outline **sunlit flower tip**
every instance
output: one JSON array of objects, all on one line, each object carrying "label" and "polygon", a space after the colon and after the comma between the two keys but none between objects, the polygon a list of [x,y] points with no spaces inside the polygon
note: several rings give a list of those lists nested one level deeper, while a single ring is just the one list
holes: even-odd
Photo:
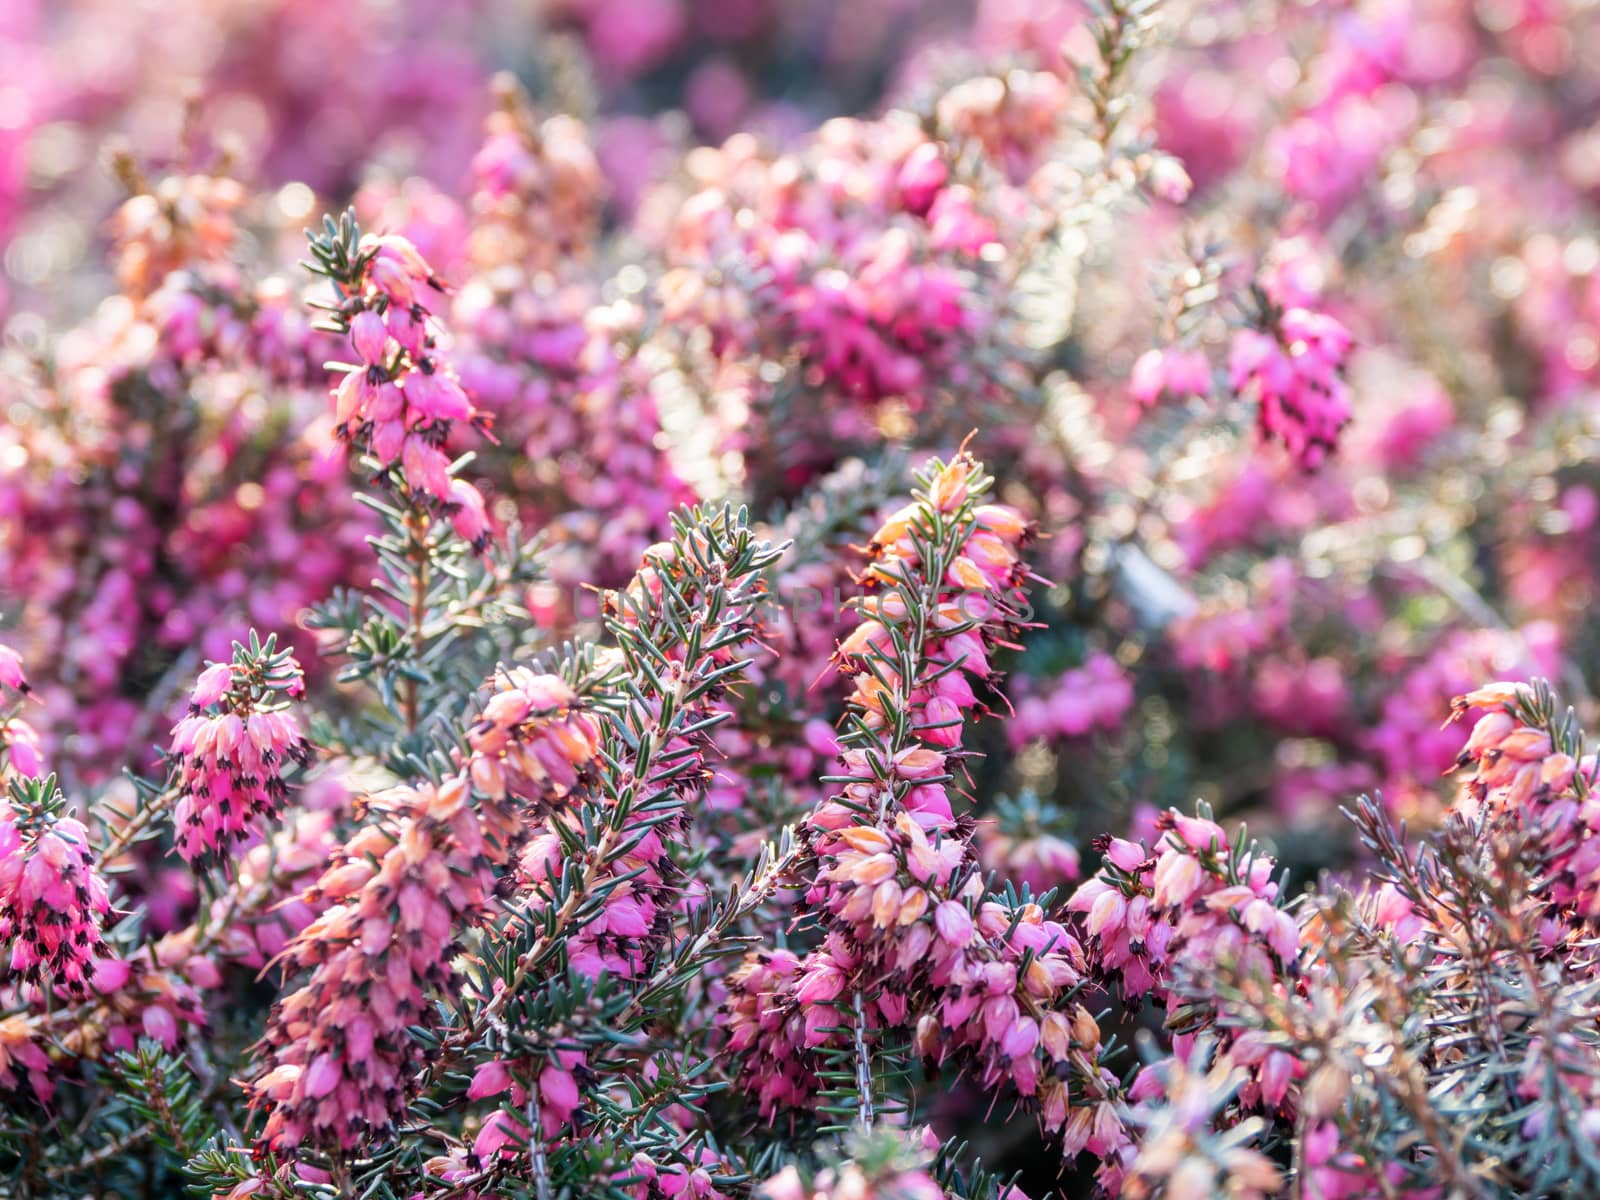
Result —
[{"label": "sunlit flower tip", "polygon": [[1120,926],[1127,912],[1126,900],[1116,888],[1107,888],[1094,898],[1085,921],[1085,930],[1091,936],[1099,936],[1107,930]]},{"label": "sunlit flower tip", "polygon": [[1226,834],[1218,824],[1210,820],[1185,814],[1174,809],[1168,811],[1161,819],[1161,823],[1170,829],[1188,850],[1197,853],[1226,849],[1228,844]]},{"label": "sunlit flower tip", "polygon": [[976,507],[974,511],[977,527],[988,531],[1009,542],[1024,541],[1034,527],[1017,510],[1006,505],[984,504]]},{"label": "sunlit flower tip", "polygon": [[201,672],[191,693],[190,701],[193,708],[202,709],[217,703],[226,695],[232,684],[233,669],[230,663],[219,662],[211,665]]},{"label": "sunlit flower tip", "polygon": [[935,478],[929,490],[929,500],[937,510],[943,513],[954,513],[964,504],[969,494],[969,483],[973,463],[963,454],[943,468]]},{"label": "sunlit flower tip", "polygon": [[1185,853],[1172,852],[1163,855],[1157,863],[1153,878],[1153,902],[1160,907],[1175,907],[1183,905],[1200,887],[1204,877],[1203,869],[1199,861]]},{"label": "sunlit flower tip", "polygon": [[1454,697],[1451,702],[1452,719],[1457,719],[1473,708],[1498,709],[1515,712],[1528,691],[1527,685],[1515,682],[1496,682],[1478,688],[1465,694]]},{"label": "sunlit flower tip", "polygon": [[1108,862],[1123,872],[1130,873],[1137,871],[1150,857],[1144,847],[1126,839],[1113,837],[1106,840],[1104,853]]},{"label": "sunlit flower tip", "polygon": [[942,775],[946,772],[946,756],[939,752],[925,747],[916,746],[900,751],[892,761],[897,775],[904,779],[927,779]]},{"label": "sunlit flower tip", "polygon": [[1150,169],[1149,178],[1151,189],[1159,198],[1173,204],[1181,204],[1187,200],[1193,188],[1192,180],[1181,162],[1176,158],[1169,155],[1157,155]]},{"label": "sunlit flower tip", "polygon": [[879,549],[892,546],[906,536],[911,529],[920,522],[923,516],[922,506],[914,501],[904,506],[886,519],[871,539],[872,548]]}]

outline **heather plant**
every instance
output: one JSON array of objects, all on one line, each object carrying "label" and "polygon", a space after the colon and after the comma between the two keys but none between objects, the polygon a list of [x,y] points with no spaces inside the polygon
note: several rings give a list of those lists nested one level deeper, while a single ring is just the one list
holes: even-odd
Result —
[{"label": "heather plant", "polygon": [[591,1],[22,3],[0,19],[0,544],[0,1195],[851,1200],[1576,1197],[1600,1192],[1598,768],[1580,730],[1596,722],[1594,397],[1600,384],[1599,95],[1594,4],[985,0],[939,5]]}]

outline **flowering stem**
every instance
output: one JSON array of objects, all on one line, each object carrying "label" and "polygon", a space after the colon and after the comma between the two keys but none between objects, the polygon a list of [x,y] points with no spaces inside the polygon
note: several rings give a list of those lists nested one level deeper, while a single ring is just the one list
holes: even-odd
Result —
[{"label": "flowering stem", "polygon": [[535,1186],[537,1200],[551,1200],[551,1191],[539,1104],[540,1100],[538,1082],[535,1077],[529,1080],[526,1126],[529,1138],[529,1155],[530,1167]]},{"label": "flowering stem", "polygon": [[866,1022],[861,989],[853,991],[853,1004],[856,1018],[853,1024],[853,1031],[856,1061],[856,1083],[858,1095],[858,1125],[863,1134],[871,1134],[874,1120],[873,1085],[870,1050],[866,1043]]}]

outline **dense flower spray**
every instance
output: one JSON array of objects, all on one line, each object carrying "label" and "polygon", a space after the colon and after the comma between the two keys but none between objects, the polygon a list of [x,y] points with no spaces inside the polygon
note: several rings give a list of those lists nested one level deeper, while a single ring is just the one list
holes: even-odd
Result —
[{"label": "dense flower spray", "polygon": [[346,334],[357,361],[337,365],[343,377],[333,391],[335,426],[340,438],[368,449],[384,473],[402,478],[404,494],[414,502],[424,502],[448,517],[462,539],[480,550],[488,544],[488,515],[481,493],[468,481],[454,477],[447,445],[454,424],[488,425],[461,384],[443,348],[435,307],[444,299],[445,286],[411,242],[400,235],[357,235],[353,219],[337,224],[329,220],[323,237],[311,243],[318,271],[334,281],[338,302],[329,307],[328,329]]},{"label": "dense flower spray", "polygon": [[1019,627],[1029,571],[1018,554],[1031,529],[1013,510],[980,502],[990,482],[976,462],[963,453],[947,464],[934,459],[919,478],[924,490],[891,515],[870,541],[862,622],[837,650],[841,669],[853,672],[838,792],[818,805],[806,823],[817,866],[804,897],[823,942],[802,958],[781,950],[759,952],[729,977],[729,1046],[745,1059],[744,1077],[770,1119],[786,1108],[817,1104],[816,1091],[842,1060],[857,1062],[853,1096],[858,1123],[870,1127],[874,1101],[869,1050],[884,1029],[909,1028],[916,1053],[932,1061],[958,1061],[988,1088],[1004,1084],[1035,1104],[1047,1129],[1065,1131],[1071,1153],[1087,1145],[1105,1154],[1122,1140],[1113,1077],[1098,1065],[1099,1032],[1092,1016],[1066,999],[1083,977],[1083,950],[1065,928],[1029,899],[983,896],[970,824],[956,819],[950,794],[968,712],[984,708],[978,690],[995,682],[988,656]]},{"label": "dense flower spray", "polygon": [[214,663],[201,673],[190,696],[190,713],[174,727],[169,755],[177,765],[179,795],[173,813],[178,849],[186,861],[215,861],[235,843],[249,836],[258,817],[274,817],[287,798],[286,770],[309,759],[310,746],[291,707],[286,702],[304,694],[303,673],[291,654],[277,651],[274,637],[262,644],[254,639],[249,647],[236,643],[232,662]]},{"label": "dense flower spray", "polygon": [[1258,405],[1257,425],[1264,440],[1280,440],[1296,462],[1305,469],[1317,469],[1336,448],[1340,431],[1352,416],[1348,389],[1340,373],[1353,343],[1350,334],[1338,320],[1325,313],[1300,307],[1269,311],[1264,329],[1245,329],[1236,334],[1229,355],[1230,379],[1237,392],[1253,391]]},{"label": "dense flower spray", "polygon": [[109,895],[83,823],[63,811],[65,800],[52,774],[39,779],[20,777],[12,781],[6,810],[0,814],[0,943],[10,947],[8,968],[23,980],[76,995],[86,994],[94,978],[96,962],[106,951],[101,929],[111,911]]}]

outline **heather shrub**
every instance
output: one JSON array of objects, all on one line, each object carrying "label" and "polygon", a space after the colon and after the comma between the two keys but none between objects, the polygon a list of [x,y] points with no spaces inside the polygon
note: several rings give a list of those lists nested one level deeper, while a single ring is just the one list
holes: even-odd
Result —
[{"label": "heather shrub", "polygon": [[1600,343],[1600,9],[1585,3],[985,0],[945,5],[585,0],[580,3],[20,3],[0,14],[0,365],[0,1195],[695,1200],[1488,1199],[1600,1195],[1600,768],[1582,730],[1595,725]]}]

